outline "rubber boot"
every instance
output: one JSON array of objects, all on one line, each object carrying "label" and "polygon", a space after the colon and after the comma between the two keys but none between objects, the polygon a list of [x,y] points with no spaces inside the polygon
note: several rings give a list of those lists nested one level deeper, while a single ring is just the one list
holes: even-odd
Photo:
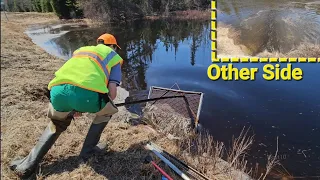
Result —
[{"label": "rubber boot", "polygon": [[36,168],[37,170],[38,165],[45,155],[49,150],[58,138],[63,131],[65,131],[70,124],[71,123],[71,119],[67,119],[69,120],[61,121],[51,120],[44,131],[39,139],[39,140],[28,155],[22,159],[12,161],[10,165],[10,169],[16,172],[18,176],[23,179],[29,179],[35,176]]},{"label": "rubber boot", "polygon": [[85,163],[92,155],[103,155],[106,151],[107,145],[102,143],[98,144],[99,140],[100,140],[101,134],[108,123],[109,122],[101,122],[103,123],[96,124],[92,123],[90,127],[83,145],[82,149],[80,153],[80,156]]}]

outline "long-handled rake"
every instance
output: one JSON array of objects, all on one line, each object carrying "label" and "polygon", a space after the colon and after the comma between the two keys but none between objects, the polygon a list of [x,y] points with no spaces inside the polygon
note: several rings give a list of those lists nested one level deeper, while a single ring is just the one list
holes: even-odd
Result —
[{"label": "long-handled rake", "polygon": [[129,102],[114,104],[118,107],[132,104],[137,104],[145,102],[147,102],[161,100],[175,98],[182,98],[185,96],[169,96],[165,97],[162,97],[154,98],[139,100]]}]

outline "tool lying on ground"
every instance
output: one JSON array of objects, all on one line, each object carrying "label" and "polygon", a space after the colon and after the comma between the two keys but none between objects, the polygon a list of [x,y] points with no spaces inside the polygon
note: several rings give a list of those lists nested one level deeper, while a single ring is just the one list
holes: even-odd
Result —
[{"label": "tool lying on ground", "polygon": [[151,156],[147,156],[145,159],[145,163],[150,163],[151,162],[154,167],[164,176],[169,180],[173,180],[173,178],[172,178],[161,168],[154,162]]},{"label": "tool lying on ground", "polygon": [[173,164],[167,159],[159,152],[154,147],[148,143],[146,146],[146,148],[150,150],[157,156],[166,164],[173,170],[182,178],[185,180],[190,180],[190,178],[184,173],[180,170]]},{"label": "tool lying on ground", "polygon": [[185,168],[187,169],[185,170],[190,170],[195,173],[202,178],[206,180],[211,180],[203,174],[198,171],[194,168],[193,168],[190,166],[186,164],[174,156],[172,155],[168,152],[164,150],[160,147],[155,144],[156,143],[150,142],[149,141],[150,146],[151,146],[155,149],[157,149],[160,153],[168,156],[174,160],[176,162],[180,164]]}]

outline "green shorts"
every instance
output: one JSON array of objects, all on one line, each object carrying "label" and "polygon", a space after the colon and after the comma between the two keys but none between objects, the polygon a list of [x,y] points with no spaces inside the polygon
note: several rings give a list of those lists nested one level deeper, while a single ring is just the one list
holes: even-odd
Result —
[{"label": "green shorts", "polygon": [[[99,100],[99,94],[96,92],[84,89],[73,85],[67,84],[62,84],[64,85],[53,86],[50,92],[50,100],[53,107],[56,111],[65,112],[73,111],[74,110],[79,112],[88,113],[95,113],[101,110]],[[101,107],[104,107],[106,104],[102,99],[101,102]]]}]

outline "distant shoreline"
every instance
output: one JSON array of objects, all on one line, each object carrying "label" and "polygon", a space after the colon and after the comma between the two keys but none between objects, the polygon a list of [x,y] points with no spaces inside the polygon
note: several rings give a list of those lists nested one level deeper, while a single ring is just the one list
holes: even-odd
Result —
[{"label": "distant shoreline", "polygon": [[195,19],[204,20],[210,20],[211,13],[210,9],[208,10],[192,10],[178,11],[170,12],[169,15],[159,15],[147,16],[144,18],[143,19],[153,20],[158,19],[171,19],[188,20],[197,20]]}]

